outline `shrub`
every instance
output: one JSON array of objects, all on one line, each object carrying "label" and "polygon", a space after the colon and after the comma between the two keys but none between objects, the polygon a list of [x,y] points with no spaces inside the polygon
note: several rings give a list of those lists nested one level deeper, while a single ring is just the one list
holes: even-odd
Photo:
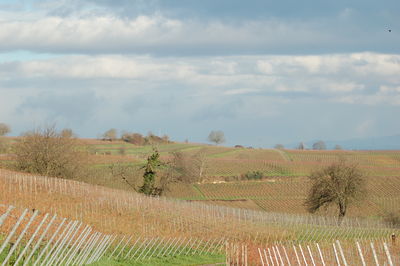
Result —
[{"label": "shrub", "polygon": [[225,182],[231,182],[240,181],[241,179],[241,177],[237,176],[225,176],[224,179]]},{"label": "shrub", "polygon": [[245,179],[252,180],[261,180],[264,176],[264,174],[260,171],[250,171],[248,172],[244,175]]}]

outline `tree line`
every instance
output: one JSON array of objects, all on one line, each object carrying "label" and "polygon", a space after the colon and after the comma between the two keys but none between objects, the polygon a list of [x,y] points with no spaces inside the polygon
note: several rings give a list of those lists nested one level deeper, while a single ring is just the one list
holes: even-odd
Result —
[{"label": "tree line", "polygon": [[[327,146],[326,146],[325,142],[320,140],[314,143],[313,144],[311,149],[314,150],[327,150]],[[306,150],[308,149],[305,143],[304,142],[300,142],[296,149],[301,150]],[[277,144],[273,147],[276,149],[285,149],[284,145],[282,144]],[[342,146],[338,144],[336,144],[333,149],[336,150],[343,150]]]}]

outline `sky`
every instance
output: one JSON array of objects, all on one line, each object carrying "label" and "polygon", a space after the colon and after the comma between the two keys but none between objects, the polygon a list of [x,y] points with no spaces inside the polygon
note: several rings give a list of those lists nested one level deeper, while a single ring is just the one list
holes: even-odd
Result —
[{"label": "sky", "polygon": [[226,145],[243,145],[257,147],[271,147],[278,143],[291,143],[313,140],[339,140],[400,134],[400,1],[347,0],[329,1],[312,0],[296,1],[249,0],[179,0],[0,0],[0,121],[11,126],[13,136],[41,126],[55,124],[59,128],[71,128],[80,137],[97,137],[110,128],[130,132],[166,134],[175,141],[207,142],[207,136],[213,129],[225,132]]}]

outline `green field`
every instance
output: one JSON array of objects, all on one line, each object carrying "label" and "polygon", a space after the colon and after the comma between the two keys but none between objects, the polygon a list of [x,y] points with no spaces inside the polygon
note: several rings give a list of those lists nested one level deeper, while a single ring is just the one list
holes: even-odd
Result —
[{"label": "green field", "polygon": [[121,266],[126,266],[130,265],[137,266],[159,266],[168,265],[193,266],[198,265],[211,264],[224,263],[225,259],[223,255],[196,255],[192,256],[177,256],[166,258],[162,258],[150,259],[146,261],[134,262],[130,261],[118,260],[112,260],[104,259],[95,263],[89,265],[96,266],[106,266],[110,265]]}]

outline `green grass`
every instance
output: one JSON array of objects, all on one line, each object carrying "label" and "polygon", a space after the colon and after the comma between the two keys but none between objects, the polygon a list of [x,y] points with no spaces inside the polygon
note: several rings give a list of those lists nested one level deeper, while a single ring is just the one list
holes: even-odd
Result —
[{"label": "green grass", "polygon": [[221,263],[225,262],[225,257],[222,255],[203,255],[201,256],[197,255],[192,256],[176,256],[165,258],[155,258],[138,262],[129,261],[123,260],[112,260],[104,259],[89,265],[96,266],[107,266],[112,265],[119,266],[132,265],[141,266],[174,265],[183,265],[187,266],[192,265],[199,265],[215,263]]},{"label": "green grass", "polygon": [[197,185],[193,185],[194,190],[198,192],[201,196],[202,199],[207,199],[207,198],[201,190]]}]

